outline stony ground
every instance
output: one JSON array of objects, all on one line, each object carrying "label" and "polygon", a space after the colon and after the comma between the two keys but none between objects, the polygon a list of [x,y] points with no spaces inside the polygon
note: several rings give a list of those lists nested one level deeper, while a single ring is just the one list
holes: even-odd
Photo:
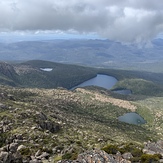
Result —
[{"label": "stony ground", "polygon": [[[16,88],[1,86],[0,89],[0,132],[1,138],[0,145],[0,157],[3,163],[2,158],[7,160],[9,162],[13,160],[19,162],[23,160],[27,162],[34,161],[43,161],[51,160],[52,163],[62,159],[77,159],[78,155],[88,150],[96,149],[100,150],[105,146],[109,144],[124,145],[132,142],[136,146],[140,146],[144,142],[151,140],[153,141],[159,139],[162,135],[161,124],[162,126],[162,112],[161,107],[157,113],[153,111],[153,107],[147,105],[153,99],[148,99],[146,104],[141,101],[130,101],[122,99],[114,98],[110,92],[87,89],[77,89],[73,91],[69,91],[61,88],[55,89],[30,89]],[[136,111],[151,118],[147,124],[140,126],[132,125],[118,122],[117,117],[127,112],[131,112],[132,111]]]}]

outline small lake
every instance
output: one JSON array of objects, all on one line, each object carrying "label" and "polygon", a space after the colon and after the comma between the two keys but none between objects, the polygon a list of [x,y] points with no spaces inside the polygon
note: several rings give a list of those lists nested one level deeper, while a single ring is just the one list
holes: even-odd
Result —
[{"label": "small lake", "polygon": [[123,89],[119,90],[115,90],[112,92],[125,95],[129,95],[132,94],[132,91],[128,89]]},{"label": "small lake", "polygon": [[80,84],[72,88],[71,89],[71,90],[75,89],[79,87],[92,86],[97,86],[102,87],[106,89],[110,89],[116,84],[118,80],[115,78],[111,76],[101,74],[97,74],[97,76]]},{"label": "small lake", "polygon": [[131,124],[139,125],[140,124],[144,124],[147,122],[142,118],[144,117],[142,117],[138,114],[133,112],[131,113],[127,113],[122,116],[118,117],[118,119],[119,121]]},{"label": "small lake", "polygon": [[53,70],[53,68],[40,68],[40,70],[49,72]]}]

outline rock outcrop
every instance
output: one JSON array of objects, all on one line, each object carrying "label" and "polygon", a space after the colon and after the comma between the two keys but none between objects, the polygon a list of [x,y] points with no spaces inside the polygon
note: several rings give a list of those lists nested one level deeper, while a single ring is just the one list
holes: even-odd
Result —
[{"label": "rock outcrop", "polygon": [[93,151],[88,151],[79,155],[77,159],[77,160],[72,161],[70,160],[64,160],[57,162],[60,163],[91,163],[95,162],[102,163],[132,163],[128,160],[123,158],[123,156],[119,153],[116,155],[108,154],[104,151],[100,150],[91,150]]},{"label": "rock outcrop", "polygon": [[151,155],[156,154],[161,154],[163,158],[163,141],[160,140],[156,142],[150,142],[150,141],[146,143],[145,142],[145,146],[143,150],[143,153],[149,154],[153,154]]},{"label": "rock outcrop", "polygon": [[13,163],[11,162],[18,163],[22,163],[23,161],[23,159],[20,153],[18,151],[17,153],[18,143],[12,143],[10,144],[5,146],[0,149],[0,163]]},{"label": "rock outcrop", "polygon": [[57,124],[49,120],[46,115],[42,112],[37,112],[36,114],[36,118],[37,120],[36,121],[38,125],[38,127],[42,129],[43,130],[47,130],[51,132],[52,133],[54,133],[60,130],[60,128],[59,124]]}]

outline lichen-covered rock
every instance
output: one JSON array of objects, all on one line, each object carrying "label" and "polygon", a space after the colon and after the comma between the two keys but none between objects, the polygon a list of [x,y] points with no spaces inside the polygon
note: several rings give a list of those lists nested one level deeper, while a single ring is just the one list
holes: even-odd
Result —
[{"label": "lichen-covered rock", "polygon": [[42,163],[42,161],[41,160],[33,159],[34,160],[30,160],[29,163]]},{"label": "lichen-covered rock", "polygon": [[133,158],[132,154],[128,152],[126,153],[125,153],[121,156],[125,159],[129,159],[128,160],[132,158]]},{"label": "lichen-covered rock", "polygon": [[6,152],[2,151],[0,154],[0,163],[22,163],[23,161],[22,162],[22,157],[19,153],[15,153],[13,154],[10,152]]},{"label": "lichen-covered rock", "polygon": [[91,150],[93,151],[88,151],[79,155],[77,159],[78,160],[73,161],[69,160],[64,160],[57,162],[60,163],[95,163],[93,162],[102,163],[129,163],[131,162],[125,159],[121,158],[120,161],[116,160],[114,156],[112,154],[108,154],[104,151],[100,150]]},{"label": "lichen-covered rock", "polygon": [[36,158],[41,159],[46,159],[51,155],[49,153],[45,152],[44,152],[39,156]]},{"label": "lichen-covered rock", "polygon": [[41,121],[43,120],[39,121],[39,128],[40,126],[43,130],[47,130],[53,133],[54,133],[60,130],[60,126],[59,125],[54,123],[50,121]]},{"label": "lichen-covered rock", "polygon": [[11,163],[9,162],[14,161],[14,158],[12,154],[11,153],[2,151],[0,154],[0,163]]},{"label": "lichen-covered rock", "polygon": [[8,107],[4,104],[0,103],[0,109],[6,109]]},{"label": "lichen-covered rock", "polygon": [[0,148],[0,163],[22,163],[23,161],[22,155],[20,154],[18,148],[22,148],[23,145],[18,146],[20,145],[17,143],[12,143],[10,144],[9,144]]},{"label": "lichen-covered rock", "polygon": [[18,147],[18,143],[11,143],[9,147],[9,151],[12,153],[15,153],[16,152]]},{"label": "lichen-covered rock", "polygon": [[144,149],[143,148],[143,153],[148,154],[161,154],[163,157],[163,141],[160,140],[156,142],[150,142],[150,141],[146,143]]},{"label": "lichen-covered rock", "polygon": [[23,163],[22,155],[19,153],[17,152],[13,154],[14,161],[12,162],[17,163]]},{"label": "lichen-covered rock", "polygon": [[93,151],[89,151],[85,153],[79,155],[77,160],[80,162],[89,162],[89,163],[93,162],[106,163],[106,162],[109,163],[109,162],[112,163],[116,163],[115,158],[114,160],[113,155],[110,155],[103,151],[99,150],[95,150]]},{"label": "lichen-covered rock", "polygon": [[41,150],[38,150],[35,155],[35,157],[37,157],[41,155]]},{"label": "lichen-covered rock", "polygon": [[18,146],[17,151],[20,151],[26,149],[27,147],[23,145],[19,145],[21,146]]}]

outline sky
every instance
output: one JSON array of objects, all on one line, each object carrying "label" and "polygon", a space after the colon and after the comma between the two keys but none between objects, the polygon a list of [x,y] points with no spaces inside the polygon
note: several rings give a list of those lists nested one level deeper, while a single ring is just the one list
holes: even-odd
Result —
[{"label": "sky", "polygon": [[147,42],[159,36],[162,36],[163,30],[163,0],[0,0],[0,36],[19,34],[21,36],[29,35],[30,34],[39,36],[43,34],[46,35],[64,36],[65,35],[70,34],[78,36],[86,36],[90,37],[97,36],[97,38],[106,38],[111,40],[118,41],[126,43],[140,43]]}]

